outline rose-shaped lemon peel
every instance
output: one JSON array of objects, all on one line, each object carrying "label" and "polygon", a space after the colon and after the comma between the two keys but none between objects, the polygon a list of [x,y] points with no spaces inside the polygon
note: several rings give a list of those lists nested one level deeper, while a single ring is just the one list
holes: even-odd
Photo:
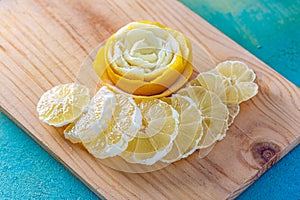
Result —
[{"label": "rose-shaped lemon peel", "polygon": [[[145,22],[132,22],[119,30],[116,34],[112,35],[107,41],[105,46],[100,48],[93,65],[96,72],[104,83],[109,84],[127,93],[139,96],[151,96],[155,95],[166,96],[177,90],[184,85],[191,75],[192,71],[191,62],[191,44],[187,37],[180,33],[171,29],[155,23]],[[178,80],[183,81],[178,83]],[[126,45],[128,48],[124,48]]]},{"label": "rose-shaped lemon peel", "polygon": [[[125,92],[132,94],[136,98],[148,98],[150,93],[153,96],[150,98],[158,98],[163,96],[167,96],[175,92],[183,86],[187,81],[193,72],[193,68],[192,63],[188,62],[183,73],[179,73],[175,70],[169,70],[169,79],[162,80],[161,78],[157,78],[156,80],[151,82],[147,82],[136,80],[132,80],[126,79],[116,74],[112,74],[112,69],[109,67],[105,68],[101,66],[106,66],[103,54],[104,54],[104,48],[102,47],[99,51],[97,55],[96,61],[93,63],[96,73],[100,76],[102,81],[109,87],[116,91],[118,88]],[[126,88],[119,87],[122,85],[126,85]],[[169,82],[173,82],[173,84],[168,84]],[[111,71],[110,76],[108,71]]]},{"label": "rose-shaped lemon peel", "polygon": [[[190,77],[193,71],[193,68],[191,64],[189,64],[186,68],[184,72],[179,77],[173,85],[172,85],[163,92],[158,94],[149,96],[137,95],[131,95],[133,98],[138,99],[152,99],[164,97],[169,96],[174,93],[178,90],[188,81],[188,77]],[[124,91],[115,86],[114,86],[110,84],[105,84],[114,91],[118,93],[124,93]]]},{"label": "rose-shaped lemon peel", "polygon": [[145,24],[149,24],[157,26],[165,29],[174,36],[177,41],[180,45],[180,49],[182,54],[183,60],[185,62],[189,61],[190,63],[192,60],[192,53],[191,55],[192,46],[190,41],[188,37],[187,37],[181,33],[169,27],[167,27],[163,25],[158,22],[152,22],[145,20],[141,20],[137,22],[139,22]]},{"label": "rose-shaped lemon peel", "polygon": [[[170,86],[166,85],[161,85],[164,84],[150,82],[146,83],[141,81],[135,80],[131,80],[125,79],[119,76],[115,79],[111,79],[106,71],[111,70],[109,67],[105,69],[101,66],[105,66],[105,62],[102,55],[104,52],[103,46],[98,52],[96,60],[93,64],[94,68],[96,72],[103,82],[104,86],[105,85],[114,91],[118,93],[123,93],[136,94],[131,96],[136,99],[154,98],[158,98],[168,96],[180,89],[188,80],[191,75],[192,75],[193,69],[192,63],[188,62],[182,74],[178,74],[178,72],[174,71],[172,72],[174,73],[173,77],[177,76],[177,80]],[[121,88],[118,86],[122,84],[126,84],[127,88]],[[143,92],[149,90],[151,89],[153,95],[149,95],[149,91],[148,93]]]},{"label": "rose-shaped lemon peel", "polygon": [[157,26],[162,28],[166,28],[167,27],[163,25],[158,22],[153,22],[145,20],[141,20],[137,22],[144,24],[149,24]]},{"label": "rose-shaped lemon peel", "polygon": [[118,74],[130,79],[135,79],[149,81],[154,79],[169,68],[177,69],[181,73],[184,68],[182,61],[180,48],[178,42],[172,34],[165,29],[153,25],[134,22],[124,27],[115,34],[107,41],[106,48],[106,57],[113,70]]}]

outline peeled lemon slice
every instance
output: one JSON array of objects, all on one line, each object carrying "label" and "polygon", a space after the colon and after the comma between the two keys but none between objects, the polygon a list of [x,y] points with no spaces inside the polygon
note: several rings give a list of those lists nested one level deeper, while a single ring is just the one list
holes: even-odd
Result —
[{"label": "peeled lemon slice", "polygon": [[255,80],[256,76],[253,70],[248,67],[245,63],[238,61],[226,61],[217,65],[215,69],[211,72],[219,74],[229,79],[234,87],[238,90],[238,99],[239,103],[248,100],[254,96],[258,93],[258,88],[257,84],[253,82]]},{"label": "peeled lemon slice", "polygon": [[228,121],[228,110],[226,106],[222,101],[219,96],[212,92],[207,90],[200,86],[189,86],[178,91],[178,94],[190,97],[196,104],[198,108],[201,112],[203,117],[203,123],[202,121],[203,129],[203,135],[198,145],[198,148],[205,148],[210,146],[217,141],[222,139],[226,135],[226,131],[228,128],[227,119]]},{"label": "peeled lemon slice", "polygon": [[232,125],[234,118],[238,115],[239,111],[239,97],[237,88],[231,85],[230,81],[226,78],[220,75],[212,73],[213,72],[204,72],[199,74],[198,75],[198,76],[187,85],[196,86],[201,86],[208,90],[213,92],[219,96],[222,101],[227,107],[229,112],[228,125]]},{"label": "peeled lemon slice", "polygon": [[116,105],[114,113],[110,122],[108,128],[101,132],[97,132],[97,137],[89,142],[83,142],[83,144],[89,152],[97,158],[102,159],[115,156],[119,154],[127,148],[128,142],[132,140],[136,135],[138,131],[141,127],[142,121],[142,117],[141,113],[132,97],[126,95],[120,94],[116,94]]},{"label": "peeled lemon slice", "polygon": [[92,99],[89,107],[88,112],[84,113],[75,123],[71,124],[66,128],[64,132],[65,138],[69,139],[71,142],[76,143],[83,141],[84,142],[88,142],[93,140],[97,137],[99,132],[102,132],[107,129],[109,122],[110,122],[116,106],[116,98],[114,93],[104,86],[98,91]]},{"label": "peeled lemon slice", "polygon": [[197,148],[199,142],[203,134],[202,119],[201,113],[197,106],[189,97],[183,96],[175,94],[168,100],[172,101],[170,103],[175,110],[179,113],[179,119],[178,134],[175,139],[171,151],[160,160],[164,162],[170,163],[186,157],[193,153]]},{"label": "peeled lemon slice", "polygon": [[37,110],[40,120],[48,124],[56,127],[60,127],[70,123],[76,120],[87,108],[90,99],[89,90],[88,88],[82,85],[75,83],[65,84],[56,86],[44,93],[41,97],[37,105]]},{"label": "peeled lemon slice", "polygon": [[121,157],[130,163],[136,163],[148,165],[152,165],[158,161],[163,157],[171,150],[174,140],[178,133],[178,121],[179,116],[177,111],[168,104],[158,99],[151,100],[142,100],[138,105],[141,111],[143,117],[142,122],[142,126],[133,140],[129,142],[126,150],[121,153]]}]

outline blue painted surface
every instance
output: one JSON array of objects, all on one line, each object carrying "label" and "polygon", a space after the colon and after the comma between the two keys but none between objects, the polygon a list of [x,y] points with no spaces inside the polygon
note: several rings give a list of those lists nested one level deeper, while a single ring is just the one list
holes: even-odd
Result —
[{"label": "blue painted surface", "polygon": [[19,128],[1,112],[0,114],[0,199],[97,199],[97,197],[61,165],[55,160],[36,143],[24,132]]},{"label": "blue painted surface", "polygon": [[[234,1],[186,0],[180,0],[185,4],[220,30],[234,40],[265,62],[295,84],[300,86],[300,42],[300,0],[273,1],[272,3],[261,2],[257,0]],[[28,136],[0,112],[0,199],[33,199],[97,199],[97,197],[63,167],[41,148]],[[239,198],[240,200],[253,199],[300,199],[300,145],[267,172],[246,191]]]},{"label": "blue painted surface", "polygon": [[209,22],[246,49],[266,63],[296,85],[300,86],[300,27],[300,0],[271,1],[249,0],[240,1],[232,0],[179,0],[184,4]]}]

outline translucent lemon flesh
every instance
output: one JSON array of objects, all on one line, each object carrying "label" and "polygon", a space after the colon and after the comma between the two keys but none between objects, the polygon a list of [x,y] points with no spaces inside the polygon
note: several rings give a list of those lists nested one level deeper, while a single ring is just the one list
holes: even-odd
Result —
[{"label": "translucent lemon flesh", "polygon": [[221,139],[226,135],[226,131],[228,128],[227,120],[229,115],[228,110],[226,106],[222,101],[219,96],[212,92],[207,90],[200,86],[191,86],[182,89],[178,91],[178,94],[190,97],[196,104],[198,108],[201,112],[203,117],[203,135],[198,145],[198,148],[205,148],[211,145],[215,142]]},{"label": "translucent lemon flesh", "polygon": [[217,65],[215,69],[211,72],[219,74],[227,78],[231,81],[231,83],[238,91],[238,99],[239,103],[248,100],[254,96],[258,93],[258,87],[256,83],[254,83],[256,76],[253,70],[248,67],[245,63],[238,61],[226,61]]},{"label": "translucent lemon flesh", "polygon": [[116,94],[116,102],[117,102],[115,110],[111,120],[107,128],[103,131],[97,133],[97,137],[91,141],[82,143],[91,154],[98,158],[102,159],[118,155],[126,149],[128,145],[128,142],[132,140],[140,129],[142,124],[142,117],[140,111],[137,106],[134,100],[130,97],[126,95],[120,94]]},{"label": "translucent lemon flesh", "polygon": [[136,163],[148,165],[152,165],[158,161],[163,157],[171,150],[174,140],[178,133],[178,120],[179,116],[176,110],[166,103],[158,99],[154,99],[152,100],[142,100],[138,105],[141,111],[143,117],[142,122],[142,128],[138,132],[136,136],[133,140],[129,142],[127,149],[121,153],[121,157],[128,162],[132,163]]},{"label": "translucent lemon flesh", "polygon": [[202,120],[202,115],[200,110],[198,109],[196,104],[188,97],[175,94],[169,99],[172,106],[179,114],[179,119],[178,134],[175,139],[171,150],[168,154],[161,159],[164,162],[170,163],[186,157],[193,153],[196,150],[203,133]]},{"label": "translucent lemon flesh", "polygon": [[41,97],[37,105],[37,110],[40,120],[48,124],[56,127],[60,127],[70,123],[76,120],[87,108],[88,104],[90,100],[89,89],[82,85],[75,83],[65,84],[56,86],[44,93]]},{"label": "translucent lemon flesh", "polygon": [[233,122],[235,117],[238,115],[239,111],[239,96],[237,88],[233,86],[230,82],[230,80],[220,75],[212,73],[213,72],[203,72],[198,75],[195,79],[191,81],[188,85],[195,86],[201,86],[219,96],[222,101],[227,107],[229,112],[228,125],[231,125]]},{"label": "translucent lemon flesh", "polygon": [[99,90],[92,99],[87,112],[82,115],[75,123],[71,124],[65,129],[64,133],[65,137],[73,142],[77,143],[82,141],[84,142],[88,142],[93,140],[97,137],[99,132],[106,130],[111,119],[117,104],[115,94],[106,87],[105,86],[99,89]]}]

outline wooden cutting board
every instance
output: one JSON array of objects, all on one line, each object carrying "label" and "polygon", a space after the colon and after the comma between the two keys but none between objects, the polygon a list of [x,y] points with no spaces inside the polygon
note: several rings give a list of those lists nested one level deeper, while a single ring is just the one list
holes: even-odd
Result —
[{"label": "wooden cutting board", "polygon": [[[300,93],[298,88],[251,54],[210,25],[194,13],[175,0],[158,1],[154,0],[98,1],[94,0],[86,1],[81,0],[69,1],[65,0],[45,1],[18,1],[0,1],[0,85],[0,104],[3,111],[47,151],[59,161],[100,197],[111,199],[223,199],[236,197],[259,177],[269,168],[300,142]],[[203,46],[210,59],[215,63],[230,59],[241,60],[250,65],[258,75],[256,81],[259,86],[259,95],[241,105],[241,112],[229,130],[227,137],[216,146],[206,159],[199,159],[196,152],[188,158],[170,165],[166,168],[155,172],[140,174],[131,174],[118,172],[103,166],[78,145],[74,145],[65,140],[62,135],[62,129],[56,129],[39,122],[35,109],[37,101],[44,92],[55,85],[74,81],[77,77],[80,65],[89,53],[94,48],[118,29],[129,22],[143,19],[158,21],[184,33]],[[201,68],[207,70],[207,65]]]}]

